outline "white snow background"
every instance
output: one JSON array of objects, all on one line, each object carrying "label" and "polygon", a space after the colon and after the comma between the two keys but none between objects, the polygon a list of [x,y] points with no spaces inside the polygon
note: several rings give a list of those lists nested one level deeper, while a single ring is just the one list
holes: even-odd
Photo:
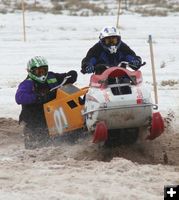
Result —
[{"label": "white snow background", "polygon": [[[14,97],[18,84],[27,77],[26,66],[28,61],[32,56],[41,55],[46,57],[49,63],[50,70],[57,72],[65,72],[72,69],[77,70],[79,74],[77,84],[80,86],[88,86],[89,75],[81,75],[80,70],[81,60],[86,54],[88,50],[94,43],[98,41],[99,32],[105,25],[116,25],[116,16],[103,16],[83,17],[65,16],[37,13],[26,13],[26,33],[27,41],[23,43],[22,14],[20,13],[12,14],[0,15],[0,67],[1,71],[0,76],[0,116],[5,117],[11,117],[17,119],[21,107],[15,104]],[[153,38],[154,57],[158,87],[159,108],[163,111],[171,109],[178,115],[179,108],[179,104],[177,100],[179,96],[178,90],[179,84],[177,84],[172,87],[168,85],[164,86],[161,85],[162,81],[166,81],[173,80],[178,83],[179,81],[179,62],[177,58],[179,54],[179,49],[178,45],[179,39],[179,15],[173,15],[166,17],[141,17],[140,15],[128,14],[120,16],[120,30],[122,39],[148,64],[141,68],[144,80],[153,90],[152,81],[152,75],[148,37],[150,33]]]},{"label": "white snow background", "polygon": [[[163,186],[166,184],[174,184],[179,180],[175,166],[151,165],[140,165],[131,161],[120,158],[113,158],[111,162],[85,161],[78,161],[67,157],[49,161],[44,159],[34,163],[29,167],[28,163],[16,162],[12,160],[7,162],[11,163],[7,169],[8,180],[11,180],[6,187],[0,186],[0,199],[5,200],[33,200],[37,199],[52,200],[113,200],[126,199],[137,200],[141,199],[150,200],[163,199]],[[46,57],[49,63],[50,70],[57,72],[65,72],[69,70],[74,69],[78,71],[79,76],[76,84],[79,86],[87,86],[89,82],[89,75],[84,75],[80,73],[80,64],[87,51],[98,39],[99,32],[101,28],[107,25],[116,25],[116,16],[98,16],[88,17],[66,16],[38,13],[32,13],[26,12],[26,25],[27,41],[23,43],[22,18],[22,13],[0,15],[0,117],[9,117],[17,120],[21,107],[16,105],[14,97],[18,84],[27,77],[26,66],[27,62],[32,56],[41,55]],[[179,83],[179,15],[177,14],[164,17],[141,17],[140,15],[128,13],[121,16],[120,21],[122,40],[128,44],[147,64],[141,68],[144,81],[153,92],[152,81],[152,76],[148,38],[150,33],[153,38],[153,46],[158,87],[159,107],[162,114],[166,116],[168,112],[172,110],[175,114],[177,121],[179,117],[179,84],[161,86],[162,81],[166,81],[173,80]],[[48,154],[46,156],[50,157],[50,152],[43,151]],[[0,174],[2,179],[6,174]],[[21,150],[22,156],[25,150]],[[57,149],[60,155],[61,150]],[[16,154],[15,150],[12,154]]]}]

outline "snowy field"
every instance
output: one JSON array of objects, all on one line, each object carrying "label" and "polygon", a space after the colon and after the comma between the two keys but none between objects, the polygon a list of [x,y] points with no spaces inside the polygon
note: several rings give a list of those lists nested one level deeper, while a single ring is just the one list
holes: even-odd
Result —
[{"label": "snowy field", "polygon": [[[8,148],[3,141],[8,141],[9,137],[4,135],[0,143],[1,148],[0,161],[0,199],[4,200],[32,200],[36,199],[53,200],[115,200],[124,199],[137,200],[141,199],[150,200],[156,200],[163,199],[163,186],[167,184],[179,184],[179,167],[178,163],[173,165],[162,165],[160,159],[153,161],[149,152],[143,155],[150,156],[150,159],[143,157],[138,161],[136,152],[140,153],[140,149],[133,147],[134,155],[128,157],[129,151],[118,150],[117,158],[112,157],[110,162],[101,162],[106,159],[99,159],[96,147],[88,144],[85,146],[81,144],[71,148],[64,146],[57,148],[52,148],[35,151],[30,151],[24,150],[22,138],[18,137],[8,143]],[[80,72],[80,64],[87,51],[98,39],[99,32],[103,26],[116,24],[116,16],[81,17],[61,16],[49,14],[33,13],[26,13],[26,25],[27,41],[23,43],[22,18],[21,13],[0,15],[0,112],[0,117],[17,119],[20,111],[20,106],[16,105],[14,97],[18,85],[26,76],[26,63],[32,56],[39,55],[45,56],[49,62],[50,70],[58,72],[65,72],[72,69],[77,70],[79,74],[77,84],[79,86],[87,86],[89,82],[89,75],[82,75]],[[174,112],[175,118],[175,128],[177,133],[179,117],[179,30],[179,14],[166,17],[142,17],[138,15],[126,14],[120,17],[121,33],[123,41],[127,43],[147,64],[142,69],[144,82],[153,90],[152,83],[152,76],[148,38],[149,34],[153,35],[155,62],[158,86],[159,104],[160,112],[166,117],[169,112]],[[164,144],[163,149],[155,148],[152,156],[156,157],[157,151],[163,152],[166,146]],[[160,143],[160,139],[153,143],[155,147]],[[176,143],[176,156],[179,155],[178,148]],[[148,143],[143,150],[151,147]],[[173,82],[177,83],[171,86],[167,83]],[[104,154],[110,155],[110,152],[101,152]],[[175,154],[171,154],[170,159],[174,158]],[[16,145],[12,142],[17,141]],[[166,82],[165,86],[161,84]],[[120,157],[121,154],[125,156]]]},{"label": "snowy field", "polygon": [[[116,24],[116,16],[90,17],[55,16],[50,14],[30,13],[26,14],[26,27],[27,42],[23,42],[22,15],[20,14],[14,14],[0,15],[0,67],[1,71],[0,76],[0,117],[12,117],[17,119],[20,107],[14,103],[14,95],[18,85],[26,76],[26,63],[32,56],[39,55],[45,56],[49,62],[50,69],[57,72],[64,72],[71,69],[76,69],[79,73],[77,84],[80,86],[88,85],[89,75],[82,75],[80,72],[80,64],[87,51],[98,39],[99,32],[103,26]],[[121,31],[122,39],[144,59],[147,63],[142,69],[144,80],[152,90],[152,75],[148,39],[148,35],[151,34],[153,38],[154,46],[153,44],[155,58],[155,62],[159,94],[159,106],[161,110],[166,111],[171,108],[175,111],[179,111],[179,104],[177,100],[179,96],[179,84],[176,84],[172,87],[168,85],[161,86],[162,81],[170,81],[179,82],[179,62],[177,58],[179,51],[178,43],[179,39],[179,16],[159,17],[141,17],[137,15],[122,15],[120,19]]]}]

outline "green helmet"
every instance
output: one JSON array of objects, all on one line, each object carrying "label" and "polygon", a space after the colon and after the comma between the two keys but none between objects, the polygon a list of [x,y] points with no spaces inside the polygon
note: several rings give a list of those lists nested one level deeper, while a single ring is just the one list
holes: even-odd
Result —
[{"label": "green helmet", "polygon": [[[28,61],[27,66],[27,70],[28,74],[31,79],[41,83],[44,83],[46,81],[48,74],[48,63],[46,59],[44,57],[40,56],[36,56],[32,58]],[[38,70],[42,71],[44,73],[38,73]]]}]

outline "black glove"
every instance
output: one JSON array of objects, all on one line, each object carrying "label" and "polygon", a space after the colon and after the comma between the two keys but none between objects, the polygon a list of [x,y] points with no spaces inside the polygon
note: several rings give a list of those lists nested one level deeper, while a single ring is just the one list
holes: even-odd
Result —
[{"label": "black glove", "polygon": [[81,72],[82,73],[84,74],[89,73],[93,73],[94,71],[94,67],[91,63],[89,66],[89,63],[84,61],[84,58],[82,61],[81,69],[82,67]]},{"label": "black glove", "polygon": [[67,71],[66,76],[72,76],[66,81],[66,85],[68,83],[72,83],[76,82],[78,74],[77,73],[75,70],[72,70],[68,72]]},{"label": "black glove", "polygon": [[56,90],[49,92],[48,93],[44,95],[38,94],[36,94],[36,103],[41,104],[47,103],[48,102],[56,98]]}]

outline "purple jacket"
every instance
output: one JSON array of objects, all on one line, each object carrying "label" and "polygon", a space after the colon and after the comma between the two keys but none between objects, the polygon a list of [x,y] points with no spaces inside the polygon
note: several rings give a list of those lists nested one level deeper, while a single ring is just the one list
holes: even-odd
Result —
[{"label": "purple jacket", "polygon": [[61,83],[67,75],[71,74],[71,78],[68,79],[66,83],[71,83],[75,82],[77,77],[77,73],[75,71],[71,71],[67,73],[60,73],[62,74],[52,72],[48,72],[48,76],[46,82],[42,84],[41,83],[37,83],[29,78],[25,79],[24,81],[19,84],[15,97],[16,103],[19,104],[25,105],[32,104],[36,103],[37,97],[37,96],[42,94],[46,92],[44,91],[48,91]]},{"label": "purple jacket", "polygon": [[60,73],[62,74],[52,72],[48,72],[48,76],[45,83],[36,83],[38,82],[32,80],[28,77],[22,82],[19,84],[15,97],[17,104],[21,104],[22,105],[22,109],[19,118],[19,122],[23,121],[26,122],[27,126],[32,128],[39,127],[46,127],[46,124],[44,115],[43,104],[55,98],[56,96],[56,91],[50,92],[49,93],[50,89],[62,83],[62,82],[66,76],[71,76],[66,82],[65,84],[72,83],[76,82],[77,76],[77,72],[73,70],[66,73]]}]

